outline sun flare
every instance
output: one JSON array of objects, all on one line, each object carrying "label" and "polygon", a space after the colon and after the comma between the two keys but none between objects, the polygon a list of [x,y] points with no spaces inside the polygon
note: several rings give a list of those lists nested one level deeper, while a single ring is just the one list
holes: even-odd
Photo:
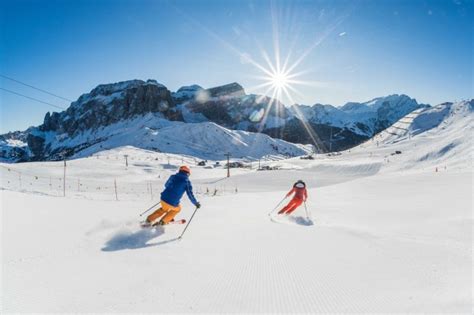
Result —
[{"label": "sun flare", "polygon": [[290,54],[287,55],[283,62],[281,62],[280,53],[276,44],[274,63],[271,60],[266,52],[262,49],[262,53],[267,65],[258,63],[245,54],[246,60],[252,64],[264,74],[254,77],[265,82],[252,88],[252,90],[265,89],[264,96],[269,97],[269,101],[264,109],[257,112],[251,117],[250,121],[259,121],[260,123],[258,130],[260,133],[266,125],[269,114],[274,107],[278,116],[284,113],[282,106],[282,98],[286,98],[290,103],[290,105],[309,136],[313,145],[320,151],[324,151],[324,145],[316,132],[310,124],[308,124],[304,115],[295,104],[296,104],[293,94],[301,95],[296,86],[300,85],[317,86],[321,83],[314,81],[307,81],[298,78],[309,71],[302,71],[296,72],[294,71],[305,56],[299,58],[296,62],[289,64]]},{"label": "sun flare", "polygon": [[289,83],[289,79],[285,73],[277,72],[275,73],[273,73],[269,78],[271,82],[273,87],[276,89],[280,89],[287,88],[287,86]]}]

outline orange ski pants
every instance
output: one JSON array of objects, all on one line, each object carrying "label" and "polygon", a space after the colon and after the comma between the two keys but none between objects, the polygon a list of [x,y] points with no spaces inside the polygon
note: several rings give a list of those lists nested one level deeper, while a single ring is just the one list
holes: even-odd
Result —
[{"label": "orange ski pants", "polygon": [[278,212],[278,214],[289,214],[291,213],[298,207],[303,203],[303,199],[295,198],[293,198],[287,205]]},{"label": "orange ski pants", "polygon": [[162,221],[166,224],[168,224],[181,210],[181,205],[176,206],[176,207],[169,204],[161,200],[160,203],[161,203],[161,207],[148,216],[146,220],[151,223],[153,223],[161,217],[163,216],[164,217],[160,220]]}]

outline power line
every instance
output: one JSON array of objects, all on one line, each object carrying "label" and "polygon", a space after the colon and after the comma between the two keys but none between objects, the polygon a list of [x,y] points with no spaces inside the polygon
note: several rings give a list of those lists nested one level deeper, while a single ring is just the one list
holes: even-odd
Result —
[{"label": "power line", "polygon": [[20,81],[6,76],[1,74],[0,73],[0,77],[10,80],[23,85],[34,89],[50,95],[67,101],[72,102],[73,102],[72,100],[62,97],[52,93],[39,88],[33,86]]},{"label": "power line", "polygon": [[27,96],[4,88],[0,87],[0,89],[13,94],[27,98],[44,104],[49,105],[56,108],[64,110],[67,108],[62,107],[46,102],[42,101],[38,99]]}]

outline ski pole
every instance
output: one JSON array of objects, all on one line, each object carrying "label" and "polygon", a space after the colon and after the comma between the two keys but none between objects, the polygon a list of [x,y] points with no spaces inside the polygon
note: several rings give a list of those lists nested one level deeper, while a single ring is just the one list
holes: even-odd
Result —
[{"label": "ski pole", "polygon": [[271,210],[268,214],[269,217],[281,204],[287,197],[286,195],[276,206],[276,207]]},{"label": "ski pole", "polygon": [[307,207],[306,202],[307,201],[304,201],[306,216],[309,221],[310,219],[310,218]]},{"label": "ski pole", "polygon": [[141,216],[146,213],[148,212],[157,206],[161,201],[157,203],[152,206],[145,211],[138,216]]},{"label": "ski pole", "polygon": [[196,207],[190,219],[184,229],[180,236],[179,235],[178,239],[181,239],[184,234],[186,230],[190,224],[194,216],[198,209],[198,207]]}]

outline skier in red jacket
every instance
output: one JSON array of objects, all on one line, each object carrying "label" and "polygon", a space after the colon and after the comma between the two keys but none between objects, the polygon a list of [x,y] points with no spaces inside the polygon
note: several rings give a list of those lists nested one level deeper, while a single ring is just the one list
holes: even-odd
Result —
[{"label": "skier in red jacket", "polygon": [[295,194],[291,201],[282,209],[277,213],[280,214],[284,214],[289,215],[307,199],[307,194],[306,185],[302,180],[298,180],[293,186],[293,188],[287,193],[286,197],[290,197],[294,192]]}]

